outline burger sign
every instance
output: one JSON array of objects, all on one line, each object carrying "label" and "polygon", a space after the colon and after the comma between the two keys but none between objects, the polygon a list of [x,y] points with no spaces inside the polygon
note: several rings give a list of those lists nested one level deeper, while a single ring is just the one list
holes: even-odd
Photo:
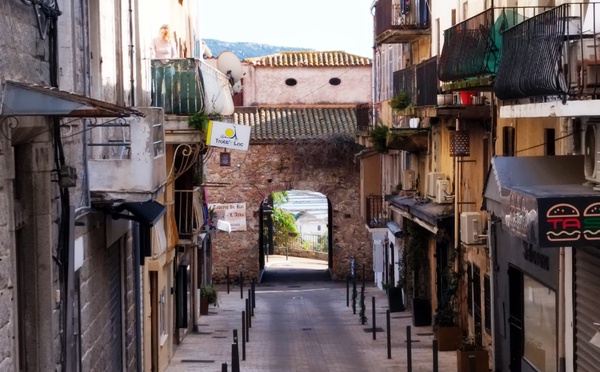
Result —
[{"label": "burger sign", "polygon": [[538,199],[539,223],[539,247],[546,247],[575,246],[595,244],[600,243],[600,199],[596,198],[564,198],[556,199]]}]

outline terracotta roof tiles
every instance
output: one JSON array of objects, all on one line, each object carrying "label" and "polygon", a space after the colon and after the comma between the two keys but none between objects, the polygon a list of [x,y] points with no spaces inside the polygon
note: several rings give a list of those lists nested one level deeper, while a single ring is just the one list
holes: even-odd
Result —
[{"label": "terracotta roof tiles", "polygon": [[372,59],[340,51],[286,51],[264,56],[246,58],[242,61],[254,66],[275,67],[315,67],[370,66],[372,63]]},{"label": "terracotta roof tiles", "polygon": [[333,134],[354,134],[356,130],[356,109],[353,105],[346,107],[306,107],[302,108],[286,107],[260,107],[255,110],[237,110],[233,115],[234,123],[252,126],[251,140],[258,141],[309,139],[323,137]]}]

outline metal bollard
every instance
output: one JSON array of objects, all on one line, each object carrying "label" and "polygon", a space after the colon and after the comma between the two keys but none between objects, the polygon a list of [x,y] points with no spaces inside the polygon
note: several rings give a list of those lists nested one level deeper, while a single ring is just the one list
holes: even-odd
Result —
[{"label": "metal bollard", "polygon": [[376,324],[375,303],[376,301],[374,295],[372,298],[372,319],[373,327],[372,331],[373,335],[373,340],[376,340]]},{"label": "metal bollard", "polygon": [[237,344],[238,342],[238,333],[237,329],[233,329],[233,343]]},{"label": "metal bollard", "polygon": [[433,372],[438,372],[438,340],[434,339],[433,342]]},{"label": "metal bollard", "polygon": [[246,315],[244,311],[242,311],[242,360],[245,360],[245,350],[246,336],[247,338],[246,331]]},{"label": "metal bollard", "polygon": [[240,270],[239,283],[240,281],[240,298],[243,299],[244,292],[243,287],[244,286],[243,279],[243,274]]},{"label": "metal bollard", "polygon": [[230,281],[229,266],[227,266],[226,269],[226,274],[227,290],[227,294],[231,293],[230,292]]},{"label": "metal bollard", "polygon": [[227,372],[228,370],[227,363],[222,363],[221,370],[221,372]]},{"label": "metal bollard", "polygon": [[346,279],[346,304],[348,308],[349,306],[349,290],[350,284],[349,286],[350,280],[348,276]]},{"label": "metal bollard", "polygon": [[[254,278],[252,278],[252,309],[256,308],[255,307],[256,301],[255,295],[256,297],[256,279]],[[252,311],[252,315],[254,315],[254,311]]]},{"label": "metal bollard", "polygon": [[390,311],[388,308],[386,311],[386,322],[387,342],[387,355],[388,359],[391,359],[391,332],[390,315]]},{"label": "metal bollard", "polygon": [[412,372],[412,353],[411,346],[412,348],[411,341],[411,327],[409,324],[406,328],[407,336],[406,334],[407,340],[406,339],[407,345],[407,372]]},{"label": "metal bollard", "polygon": [[246,308],[247,320],[248,328],[251,328],[251,317],[250,302],[248,298],[245,301]]},{"label": "metal bollard", "polygon": [[239,355],[238,344],[232,344],[232,372],[240,372],[239,359]]}]

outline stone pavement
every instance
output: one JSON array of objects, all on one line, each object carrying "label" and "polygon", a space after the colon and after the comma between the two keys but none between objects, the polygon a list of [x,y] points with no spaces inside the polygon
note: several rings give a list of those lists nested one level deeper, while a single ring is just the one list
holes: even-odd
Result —
[{"label": "stone pavement", "polygon": [[[242,311],[245,311],[249,285],[245,286],[242,300],[239,286],[231,286],[229,295],[224,285],[219,286],[218,306],[209,308],[209,314],[200,318],[198,332],[187,335],[177,349],[166,371],[171,372],[198,371],[222,371],[223,364],[227,363],[227,371],[232,371],[232,352],[233,330],[237,329],[240,371],[277,372],[408,371],[406,340],[407,327],[413,323],[409,311],[390,314],[391,359],[388,359],[386,320],[387,301],[385,293],[367,281],[365,285],[365,309],[366,323],[362,324],[360,317],[360,304],[357,300],[356,315],[352,307],[352,287],[347,307],[347,283],[317,280],[307,281],[302,279],[302,275],[313,270],[312,278],[319,277],[326,268],[325,262],[281,256],[270,256],[263,282],[256,285],[254,314],[251,318],[247,343],[242,343]],[[432,327],[411,327],[412,353],[412,371],[433,371],[432,343],[433,339]],[[439,371],[456,371],[456,352],[439,352],[438,361]],[[372,298],[375,298],[375,340],[373,339]],[[362,282],[357,282],[359,297]]]}]

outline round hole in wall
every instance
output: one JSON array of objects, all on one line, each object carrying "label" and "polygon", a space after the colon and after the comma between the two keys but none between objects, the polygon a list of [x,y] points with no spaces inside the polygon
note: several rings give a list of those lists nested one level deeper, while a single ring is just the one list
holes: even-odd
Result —
[{"label": "round hole in wall", "polygon": [[341,79],[340,79],[336,77],[335,78],[331,78],[329,81],[330,84],[336,86],[341,84]]},{"label": "round hole in wall", "polygon": [[295,86],[297,84],[297,80],[292,78],[289,78],[285,80],[285,84],[288,86]]}]

